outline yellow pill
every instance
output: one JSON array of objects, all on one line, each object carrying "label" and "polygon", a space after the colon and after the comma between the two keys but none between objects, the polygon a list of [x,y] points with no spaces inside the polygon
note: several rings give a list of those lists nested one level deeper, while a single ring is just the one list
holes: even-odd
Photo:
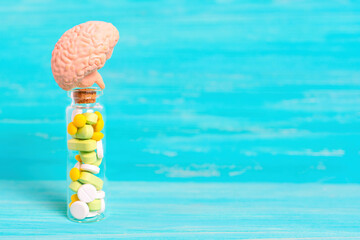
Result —
[{"label": "yellow pill", "polygon": [[77,181],[79,179],[80,175],[80,170],[77,168],[75,167],[71,169],[69,173],[69,175],[72,181]]},{"label": "yellow pill", "polygon": [[69,203],[69,207],[71,207],[71,205],[76,201],[73,201]]},{"label": "yellow pill", "polygon": [[86,118],[85,116],[81,114],[77,114],[74,118],[73,123],[76,127],[81,128],[79,127],[84,127],[86,123]]},{"label": "yellow pill", "polygon": [[94,130],[95,132],[99,132],[103,129],[104,125],[104,121],[101,119],[100,121],[99,119],[97,123],[92,126],[94,126]]},{"label": "yellow pill", "polygon": [[98,120],[102,120],[103,118],[100,112],[98,111],[93,112],[98,116]]},{"label": "yellow pill", "polygon": [[74,194],[71,196],[71,200],[72,202],[79,201],[79,199],[77,195],[78,194]]},{"label": "yellow pill", "polygon": [[92,138],[93,140],[100,141],[104,136],[104,134],[100,132],[94,132]]},{"label": "yellow pill", "polygon": [[68,134],[72,135],[76,134],[77,130],[77,127],[71,122],[70,122],[67,127],[67,130]]},{"label": "yellow pill", "polygon": [[75,156],[75,159],[79,162],[81,162],[81,158],[79,154]]}]

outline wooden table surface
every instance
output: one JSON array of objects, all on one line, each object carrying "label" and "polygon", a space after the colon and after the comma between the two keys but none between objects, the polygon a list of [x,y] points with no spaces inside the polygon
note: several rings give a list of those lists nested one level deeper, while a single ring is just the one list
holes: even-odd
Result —
[{"label": "wooden table surface", "polygon": [[359,225],[360,207],[360,185],[302,184],[218,183],[182,183],[160,182],[109,182],[108,218],[99,223],[82,224],[70,222],[66,217],[65,182],[61,181],[0,181],[2,196],[0,203],[0,239],[114,239],[118,238],[135,239],[143,238],[162,239],[346,239],[360,239]]}]

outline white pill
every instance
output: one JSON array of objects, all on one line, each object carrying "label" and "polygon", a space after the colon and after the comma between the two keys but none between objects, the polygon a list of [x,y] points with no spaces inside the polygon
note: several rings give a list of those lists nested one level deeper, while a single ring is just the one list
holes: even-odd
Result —
[{"label": "white pill", "polygon": [[89,212],[89,208],[87,204],[85,202],[77,201],[70,206],[70,211],[72,216],[75,218],[80,220],[83,219],[88,216]]},{"label": "white pill", "polygon": [[95,198],[97,194],[96,188],[93,185],[89,184],[85,184],[81,186],[80,187],[78,190],[77,195],[79,199],[80,200],[86,203],[92,202]]},{"label": "white pill", "polygon": [[100,168],[94,165],[88,164],[81,164],[81,170],[87,171],[95,174],[98,174],[100,170]]},{"label": "white pill", "polygon": [[97,199],[101,199],[105,198],[105,192],[100,190],[101,191],[97,191],[96,198]]},{"label": "white pill", "polygon": [[77,109],[74,109],[72,113],[71,119],[73,122],[74,117],[78,114],[81,114],[82,113],[82,109],[75,108]]},{"label": "white pill", "polygon": [[95,111],[91,109],[87,109],[86,112],[91,113],[93,113]]},{"label": "white pill", "polygon": [[98,141],[97,142],[97,154],[98,158],[101,158],[102,160],[103,156],[103,149],[102,140]]},{"label": "white pill", "polygon": [[101,199],[101,210],[100,208],[99,213],[103,213],[105,210],[105,200],[103,199]]},{"label": "white pill", "polygon": [[74,166],[74,168],[79,168],[77,169],[81,170],[81,165],[83,165],[79,162],[77,162]]},{"label": "white pill", "polygon": [[89,217],[94,217],[98,215],[100,213],[97,211],[93,211],[89,212],[90,213],[86,216]]}]

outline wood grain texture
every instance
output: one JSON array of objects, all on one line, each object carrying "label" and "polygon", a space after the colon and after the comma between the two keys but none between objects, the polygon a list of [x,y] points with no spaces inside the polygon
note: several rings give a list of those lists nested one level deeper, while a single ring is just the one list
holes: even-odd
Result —
[{"label": "wood grain texture", "polygon": [[111,215],[102,222],[87,224],[80,224],[71,222],[66,218],[65,181],[0,181],[3,196],[0,200],[0,239],[116,239],[120,238],[133,239],[258,239],[360,239],[359,224],[360,185],[301,184],[250,184],[228,183],[177,183],[155,182],[109,182],[108,195],[110,201],[107,209]]},{"label": "wood grain texture", "polygon": [[360,1],[280,1],[222,1],[86,1],[40,0],[36,1],[9,1],[0,3],[0,127],[4,137],[0,137],[2,149],[3,172],[0,178],[20,180],[42,179],[62,180],[65,175],[65,107],[70,101],[53,79],[50,67],[51,51],[62,33],[77,24],[90,20],[102,20],[112,22],[120,31],[120,40],[112,57],[100,71],[107,85],[102,101],[107,108],[107,149],[108,177],[113,180],[195,181],[308,182],[360,183],[359,170],[360,54]]}]

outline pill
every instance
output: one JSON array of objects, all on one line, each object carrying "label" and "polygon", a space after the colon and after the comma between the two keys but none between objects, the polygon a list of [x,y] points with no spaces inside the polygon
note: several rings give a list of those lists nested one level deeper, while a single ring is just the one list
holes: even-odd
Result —
[{"label": "pill", "polygon": [[79,201],[79,199],[77,195],[78,194],[74,194],[71,196],[71,200],[72,202]]},{"label": "pill", "polygon": [[81,170],[87,171],[95,174],[98,174],[100,170],[100,168],[96,166],[89,164],[82,164],[81,166]]},{"label": "pill", "polygon": [[73,192],[77,192],[80,187],[82,184],[78,181],[74,181],[70,183],[69,187]]},{"label": "pill", "polygon": [[81,151],[91,151],[95,150],[97,145],[96,146],[96,141],[91,139],[87,140],[71,139],[67,141],[68,149],[72,150]]},{"label": "pill", "polygon": [[86,124],[92,125],[97,123],[98,117],[98,115],[94,113],[88,112],[82,114],[85,116],[86,120]]},{"label": "pill", "polygon": [[77,201],[73,203],[70,208],[71,215],[75,218],[80,220],[86,218],[89,213],[89,209],[88,205],[85,202]]},{"label": "pill", "polygon": [[102,161],[102,159],[98,158],[97,159],[94,163],[91,163],[91,164],[99,167]]},{"label": "pill", "polygon": [[103,118],[100,112],[98,111],[93,112],[98,116],[98,120],[103,120]]},{"label": "pill", "polygon": [[86,122],[86,117],[82,114],[78,114],[74,117],[73,122],[73,124],[77,127],[79,128],[85,126]]},{"label": "pill", "polygon": [[83,163],[87,164],[94,163],[97,159],[95,151],[88,152],[80,151],[80,156],[82,160]]},{"label": "pill", "polygon": [[101,190],[103,186],[103,180],[96,176],[91,173],[84,171],[83,170],[80,174],[80,177],[78,181],[79,181],[84,184],[91,184],[95,186],[96,190]]},{"label": "pill", "polygon": [[93,200],[94,201],[88,203],[89,210],[92,211],[96,211],[101,209],[101,201],[100,199],[97,199]]},{"label": "pill", "polygon": [[77,128],[72,122],[70,122],[67,127],[67,131],[69,135],[73,135],[76,134],[78,129]]},{"label": "pill", "polygon": [[104,134],[100,132],[94,132],[91,138],[92,139],[98,141],[100,141],[104,136]]},{"label": "pill", "polygon": [[82,109],[79,109],[77,108],[73,110],[71,118],[71,121],[73,121],[74,117],[79,114],[82,114]]},{"label": "pill", "polygon": [[86,125],[82,127],[77,129],[76,135],[75,138],[84,140],[92,138],[94,131],[93,127],[89,125]]},{"label": "pill", "polygon": [[94,126],[94,130],[95,132],[99,132],[103,129],[104,125],[104,121],[102,119],[100,120],[94,125],[92,126]]},{"label": "pill", "polygon": [[88,218],[97,216],[99,213],[98,211],[90,211],[88,215],[87,216]]},{"label": "pill", "polygon": [[97,191],[95,187],[93,185],[89,184],[83,184],[78,190],[77,195],[81,202],[82,201],[88,203],[93,201],[97,195]]},{"label": "pill", "polygon": [[86,112],[89,113],[93,113],[95,111],[91,109],[87,109]]},{"label": "pill", "polygon": [[79,169],[74,167],[74,168],[71,169],[69,173],[70,179],[73,181],[77,181],[79,179],[80,175],[80,171]]},{"label": "pill", "polygon": [[98,141],[96,143],[97,148],[96,146],[97,150],[97,157],[102,159],[103,157],[103,153],[104,155],[103,151],[103,147],[102,140]]},{"label": "pill", "polygon": [[69,204],[69,209],[71,206],[74,202],[75,201],[71,201]]},{"label": "pill", "polygon": [[97,199],[101,199],[105,198],[105,192],[100,190],[101,191],[97,191],[96,198]]},{"label": "pill", "polygon": [[105,200],[103,199],[100,200],[101,204],[101,207],[99,211],[99,213],[103,213],[105,210]]},{"label": "pill", "polygon": [[81,162],[81,158],[79,154],[75,156],[75,159],[79,162]]},{"label": "pill", "polygon": [[80,170],[81,168],[81,164],[82,163],[78,162],[74,165],[74,168],[76,168]]}]

